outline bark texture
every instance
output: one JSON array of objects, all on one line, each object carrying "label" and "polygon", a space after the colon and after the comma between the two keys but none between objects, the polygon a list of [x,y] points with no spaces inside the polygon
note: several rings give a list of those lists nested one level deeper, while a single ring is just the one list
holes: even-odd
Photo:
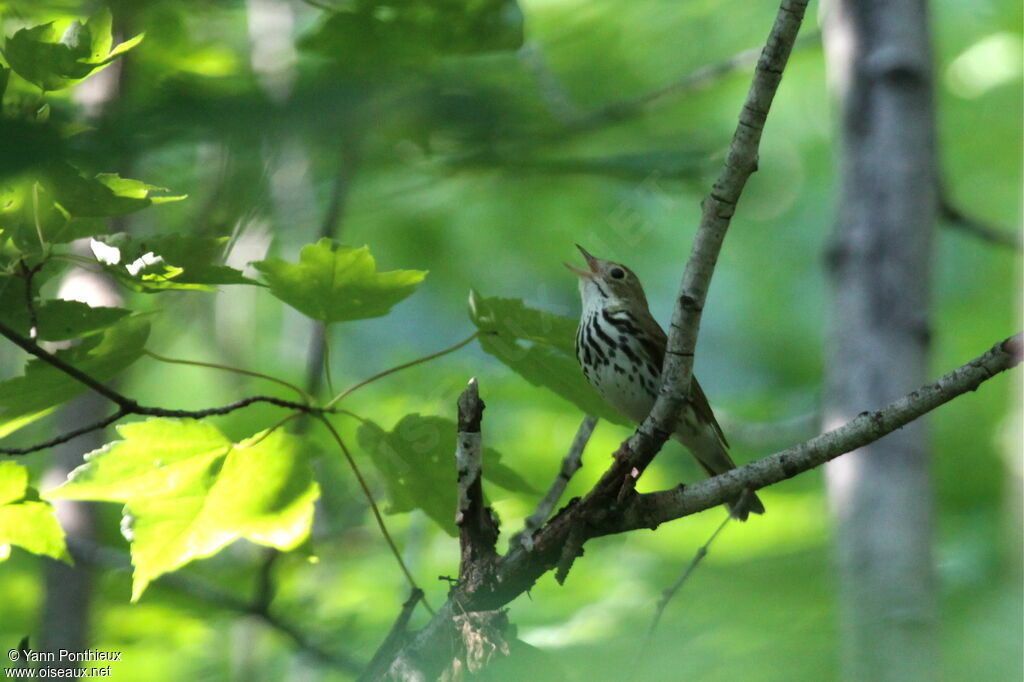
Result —
[{"label": "bark texture", "polygon": [[[929,354],[929,287],[932,234],[937,203],[935,175],[935,129],[927,9],[925,0],[834,0],[828,7],[824,34],[829,74],[841,110],[840,153],[841,200],[837,225],[828,256],[833,285],[832,322],[827,358],[826,428],[848,421],[864,410],[876,409],[926,380]],[[831,510],[836,524],[845,678],[853,680],[938,680],[937,611],[932,551],[933,503],[927,423],[921,419],[826,466]]]}]

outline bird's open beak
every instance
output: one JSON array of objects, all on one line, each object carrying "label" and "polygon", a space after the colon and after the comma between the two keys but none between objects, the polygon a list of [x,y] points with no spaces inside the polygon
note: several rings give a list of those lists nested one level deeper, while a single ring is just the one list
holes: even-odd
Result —
[{"label": "bird's open beak", "polygon": [[565,263],[564,264],[567,268],[574,272],[577,276],[588,279],[593,277],[598,272],[597,259],[594,257],[581,246],[576,244],[577,247],[586,259],[589,270],[584,270],[575,266]]}]

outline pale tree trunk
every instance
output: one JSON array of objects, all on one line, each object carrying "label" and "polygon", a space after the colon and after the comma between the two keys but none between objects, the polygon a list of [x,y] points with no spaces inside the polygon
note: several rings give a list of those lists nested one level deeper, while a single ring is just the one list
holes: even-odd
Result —
[{"label": "pale tree trunk", "polygon": [[[70,651],[83,651],[91,644],[92,569],[85,563],[72,566],[53,560],[44,562],[44,580],[45,590],[40,628],[39,649],[56,653],[63,649]],[[124,303],[121,297],[107,277],[81,268],[74,268],[65,276],[57,295],[61,299],[82,301],[92,306],[118,307]],[[83,454],[101,446],[104,442],[103,431],[94,431],[54,448],[51,462],[44,476],[43,489],[50,489],[64,482],[71,470],[83,463]],[[94,539],[96,520],[96,503],[71,500],[55,500],[53,504],[62,527],[70,540],[90,542]],[[71,426],[96,422],[110,413],[109,401],[90,391],[68,403],[57,412],[57,421],[61,426],[60,431],[67,431]],[[79,663],[62,660],[58,655],[54,661],[44,663],[43,668],[73,670],[80,667]]]},{"label": "pale tree trunk", "polygon": [[[929,291],[931,244],[936,202],[934,108],[926,4],[924,0],[834,0],[827,7],[824,36],[829,74],[841,111],[840,174],[842,185],[838,222],[828,257],[833,286],[832,325],[827,355],[826,427],[845,422],[863,411],[875,409],[927,382],[929,341]],[[898,681],[939,680],[937,603],[932,553],[933,503],[927,425],[920,419],[869,446],[831,462],[826,469],[829,498],[837,532],[844,675],[849,680]]]}]

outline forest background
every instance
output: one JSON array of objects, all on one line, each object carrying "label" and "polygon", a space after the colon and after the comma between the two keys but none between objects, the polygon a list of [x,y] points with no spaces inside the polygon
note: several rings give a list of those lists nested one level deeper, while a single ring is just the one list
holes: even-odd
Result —
[{"label": "forest background", "polygon": [[[267,273],[248,264],[273,258],[296,263],[302,248],[327,237],[353,247],[368,245],[380,269],[429,271],[412,295],[384,316],[328,326],[330,385],[339,388],[460,342],[478,329],[467,310],[471,289],[574,319],[579,305],[575,279],[561,264],[578,260],[573,243],[631,266],[643,280],[656,317],[666,324],[705,192],[719,169],[759,49],[776,9],[775,3],[665,2],[354,3],[346,13],[295,2],[3,2],[6,60],[16,31],[55,20],[59,29],[109,9],[116,43],[146,36],[103,71],[46,89],[11,74],[4,97],[2,181],[13,187],[36,165],[66,158],[88,174],[116,172],[188,197],[112,216],[101,233],[127,232],[138,243],[175,233],[191,257],[218,236],[228,264],[254,280]],[[312,426],[299,432],[319,482],[320,500],[310,542],[282,556],[242,542],[154,582],[136,601],[118,504],[99,504],[81,516],[79,565],[91,576],[58,600],[52,592],[53,562],[16,548],[0,568],[0,642],[16,643],[77,620],[88,647],[123,652],[114,679],[299,679],[308,674],[349,679],[342,660],[369,661],[408,595],[408,585],[330,433]],[[703,318],[695,368],[742,463],[817,433],[829,310],[825,256],[837,209],[836,121],[813,4],[768,121],[759,159],[721,256]],[[944,208],[934,251],[932,376],[964,363],[1018,327],[1022,16],[1019,2],[946,0],[930,5]],[[431,603],[441,604],[458,565],[458,543],[446,531],[454,504],[453,433],[423,420],[401,427],[410,414],[454,420],[456,399],[473,375],[488,406],[483,437],[507,469],[486,490],[508,533],[517,529],[553,477],[583,415],[576,404],[523,378],[475,341],[451,354],[373,382],[343,403],[362,419],[331,417],[381,505],[403,560]],[[833,679],[840,653],[830,519],[821,474],[813,471],[762,492],[769,513],[746,524],[730,524],[666,612],[642,663],[646,679]],[[930,415],[937,505],[935,545],[942,623],[942,671],[947,679],[1019,679],[1022,675],[1020,380],[1010,373]],[[595,540],[561,587],[548,575],[510,607],[518,638],[547,654],[541,661],[575,679],[619,679],[635,667],[636,633],[647,629],[659,597],[721,522],[717,508],[658,529]],[[318,327],[262,287],[192,281],[164,288],[120,272],[120,286],[70,267],[40,277],[44,295],[87,295],[146,314],[149,350],[159,355],[250,368],[329,396]],[[262,380],[142,357],[117,379],[116,389],[146,405],[194,410],[272,391]],[[4,439],[5,448],[35,444],[111,411],[86,397]],[[50,491],[82,455],[117,434],[17,459],[29,468],[31,485]],[[565,498],[588,490],[629,428],[601,420]],[[380,437],[393,429],[433,456],[419,480],[398,479],[379,454]],[[669,444],[642,481],[644,491],[703,477],[677,444]],[[253,405],[213,421],[232,440],[245,438],[284,416],[274,405]],[[4,378],[19,374],[24,354],[4,342],[0,354]],[[274,617],[253,614],[249,597],[262,592]],[[27,250],[8,226],[4,248]],[[54,136],[25,136],[25,120]]]}]

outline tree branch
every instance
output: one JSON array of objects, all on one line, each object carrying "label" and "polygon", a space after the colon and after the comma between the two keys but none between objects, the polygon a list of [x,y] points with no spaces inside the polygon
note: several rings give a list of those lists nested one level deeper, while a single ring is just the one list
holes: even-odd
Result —
[{"label": "tree branch", "polygon": [[510,539],[510,546],[520,545],[529,551],[533,545],[533,536],[536,531],[541,528],[552,512],[560,499],[572,477],[582,465],[582,454],[597,423],[597,418],[587,415],[583,420],[577,432],[569,451],[562,461],[560,469],[548,492],[540,502],[534,512],[525,520],[523,529]]},{"label": "tree branch", "polygon": [[458,499],[455,523],[459,527],[461,552],[460,573],[460,582],[481,580],[480,570],[495,558],[495,545],[498,535],[498,525],[492,510],[486,506],[482,486],[482,448],[481,427],[482,415],[485,405],[479,396],[477,380],[472,378],[458,400],[458,430],[455,456],[458,475]]},{"label": "tree branch", "polygon": [[1019,364],[1024,356],[1024,341],[1020,333],[995,345],[980,357],[876,411],[864,412],[846,424],[791,448],[690,486],[636,496],[631,504],[608,530],[614,533],[640,528],[654,528],[662,523],[714,507],[734,497],[744,490],[756,490],[793,477],[877,440],[958,396],[977,389],[983,382]]},{"label": "tree branch", "polygon": [[535,536],[533,550],[511,545],[508,553],[499,559],[489,584],[458,583],[437,615],[397,653],[389,668],[375,679],[390,675],[392,679],[418,679],[416,673],[437,671],[445,658],[457,653],[453,643],[456,615],[473,611],[495,611],[532,587],[536,580],[558,563],[571,537],[587,539],[644,528],[655,529],[659,524],[721,505],[746,490],[756,490],[803,473],[842,454],[871,443],[941,405],[969,391],[976,390],[983,382],[1019,364],[1024,356],[1024,339],[1020,333],[995,345],[991,350],[930,384],[912,392],[878,411],[865,412],[847,424],[789,449],[690,486],[646,494],[630,493],[619,508],[613,504],[616,490],[608,490],[600,498],[600,481],[586,498],[570,503]]},{"label": "tree branch", "polygon": [[703,545],[697,551],[694,556],[674,583],[668,588],[664,590],[656,606],[655,611],[648,629],[644,645],[641,649],[641,654],[646,651],[664,613],[669,603],[683,586],[701,561],[707,554],[710,546],[733,517],[728,514]]},{"label": "tree branch", "polygon": [[[666,97],[699,90],[720,79],[747,67],[757,61],[760,51],[756,48],[751,48],[732,55],[720,61],[702,66],[688,73],[667,84],[633,97],[612,102],[572,120],[569,125],[570,133],[575,134],[589,131],[632,118],[641,114],[652,105]],[[814,31],[796,40],[795,46],[801,47],[820,44],[821,31]]]},{"label": "tree branch", "polygon": [[172,409],[144,406],[132,399],[106,386],[0,322],[0,334],[30,354],[61,371],[117,405],[121,408],[111,416],[89,425],[75,429],[43,443],[21,448],[0,448],[0,455],[23,455],[54,446],[84,434],[104,428],[126,416],[131,415],[200,419],[210,416],[224,415],[256,403],[266,403],[309,414],[321,414],[333,411],[329,408],[322,408],[269,396],[252,396],[221,406],[194,410]]},{"label": "tree branch", "polygon": [[958,207],[944,194],[940,194],[938,212],[940,218],[945,221],[948,225],[989,243],[1021,250],[1024,246],[1022,242],[1022,233],[1018,231],[1013,232],[993,226],[965,213]]},{"label": "tree branch", "polygon": [[107,417],[87,425],[67,432],[48,441],[36,445],[19,448],[0,448],[0,454],[14,456],[27,454],[59,445],[85,434],[103,429],[130,414],[122,409]]},{"label": "tree branch", "polygon": [[632,454],[625,466],[641,473],[670,435],[689,396],[694,354],[701,316],[714,268],[733,214],[749,176],[756,170],[759,144],[765,121],[801,24],[808,0],[783,0],[758,64],[720,175],[702,205],[702,216],[680,286],[670,326],[659,395],[650,414],[627,445]]}]

